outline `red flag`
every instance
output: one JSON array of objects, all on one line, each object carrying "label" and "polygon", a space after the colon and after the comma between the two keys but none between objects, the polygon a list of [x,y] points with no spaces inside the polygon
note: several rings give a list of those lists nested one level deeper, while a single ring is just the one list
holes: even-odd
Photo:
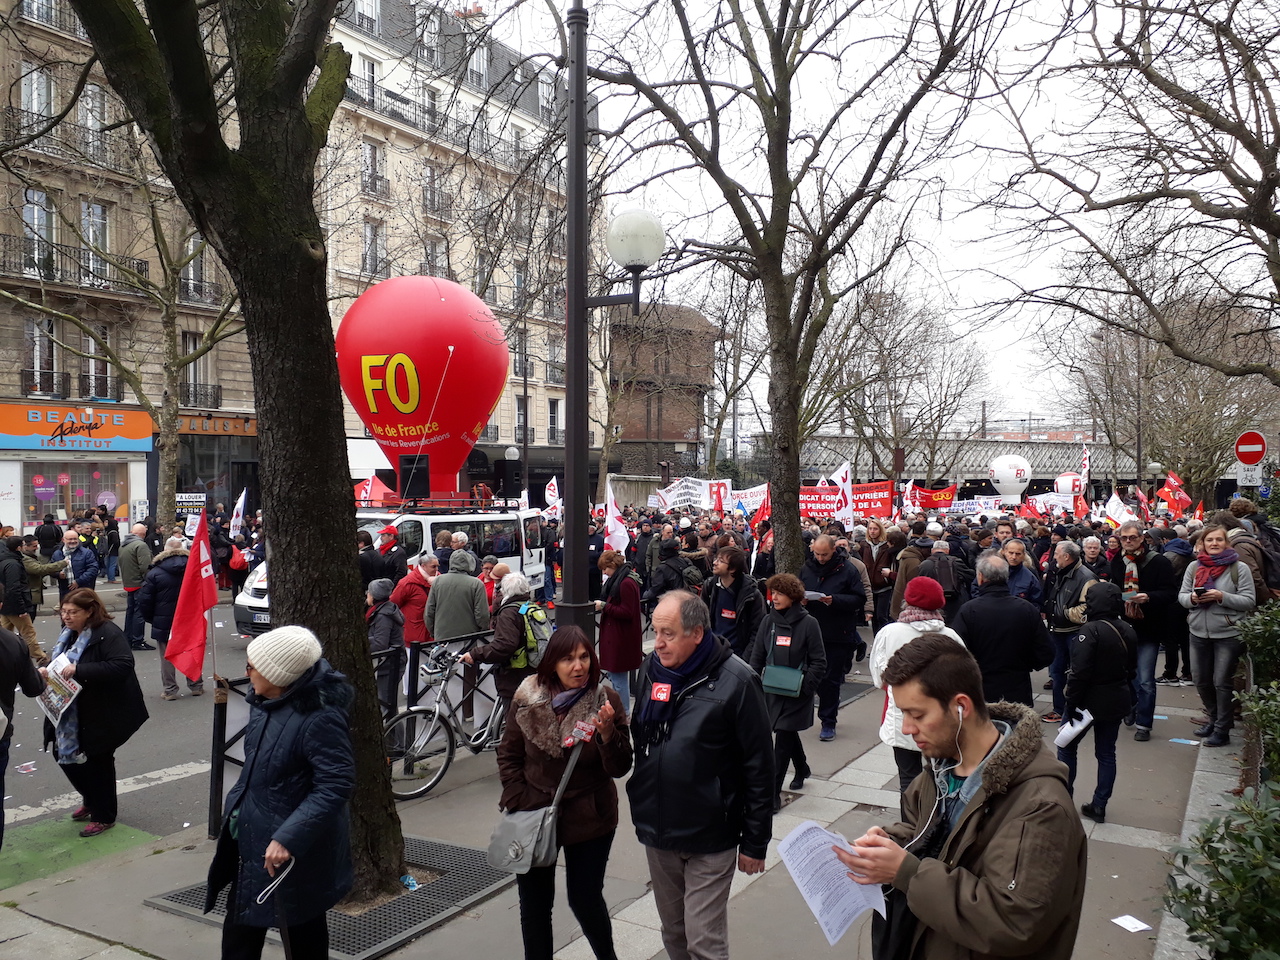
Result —
[{"label": "red flag", "polygon": [[1203,521],[1204,517],[1204,510],[1203,499],[1197,503],[1197,504],[1192,518]]},{"label": "red flag", "polygon": [[1073,509],[1077,520],[1083,519],[1089,515],[1090,511],[1088,500],[1082,495],[1078,495],[1074,498]]},{"label": "red flag", "polygon": [[189,555],[175,611],[165,656],[180,672],[194,682],[201,680],[208,632],[207,612],[217,604],[216,580],[212,568],[212,557],[206,518],[202,510]]},{"label": "red flag", "polygon": [[1135,494],[1138,501],[1141,513],[1144,519],[1149,523],[1151,520],[1151,511],[1149,505],[1149,501],[1145,494],[1140,487],[1135,487]]},{"label": "red flag", "polygon": [[1167,475],[1166,482],[1156,495],[1167,502],[1174,512],[1180,512],[1191,506],[1191,501],[1188,495],[1184,492],[1182,482],[1175,472],[1170,471]]}]

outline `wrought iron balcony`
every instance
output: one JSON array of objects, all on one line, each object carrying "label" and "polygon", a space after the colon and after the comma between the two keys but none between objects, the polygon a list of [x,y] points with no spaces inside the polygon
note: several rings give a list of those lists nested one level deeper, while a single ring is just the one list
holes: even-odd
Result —
[{"label": "wrought iron balcony", "polygon": [[19,7],[20,16],[24,19],[45,25],[82,39],[87,39],[87,34],[78,17],[65,0],[21,0]]},{"label": "wrought iron balcony", "polygon": [[354,18],[354,25],[360,31],[368,35],[375,37],[379,37],[377,18],[363,13],[357,12]]},{"label": "wrought iron balcony", "polygon": [[223,302],[223,289],[221,284],[216,282],[190,279],[184,277],[179,279],[178,295],[181,302],[196,304],[219,305]]},{"label": "wrought iron balcony", "polygon": [[390,262],[388,258],[365,253],[361,260],[361,272],[366,275],[383,279],[390,277]]},{"label": "wrought iron balcony", "polygon": [[[131,165],[132,148],[128,139],[115,132],[100,130],[67,120],[62,120],[51,130],[25,146],[24,149],[117,170],[127,169]],[[11,143],[30,136],[47,125],[52,118],[15,107],[5,107],[3,140]]]},{"label": "wrought iron balcony", "polygon": [[554,426],[549,426],[547,432],[547,442],[552,445],[561,446],[565,444],[565,429]]},{"label": "wrought iron balcony", "polygon": [[79,395],[81,399],[106,400],[119,402],[122,398],[123,390],[123,383],[121,377],[102,374],[79,374]]},{"label": "wrought iron balcony", "polygon": [[512,375],[516,377],[536,377],[536,368],[532,359],[527,356],[523,356],[517,353],[512,358]]},{"label": "wrought iron balcony", "polygon": [[70,396],[70,378],[69,373],[45,370],[23,369],[22,374],[22,389],[25,394],[46,396],[58,399],[64,399]]},{"label": "wrought iron balcony", "polygon": [[217,409],[222,406],[222,386],[218,384],[211,384],[183,381],[179,386],[179,405],[185,407],[191,407]]},{"label": "wrought iron balcony", "polygon": [[138,294],[135,277],[147,278],[149,264],[143,259],[108,256],[93,250],[62,245],[35,237],[0,235],[0,274],[12,277],[26,277],[44,281],[132,294]]},{"label": "wrought iron balcony", "polygon": [[517,424],[515,431],[515,441],[533,443],[536,441],[536,428]]},{"label": "wrought iron balcony", "polygon": [[384,199],[390,199],[390,183],[389,178],[373,173],[364,172],[361,177],[361,193]]},{"label": "wrought iron balcony", "polygon": [[546,370],[546,379],[549,383],[562,385],[565,384],[565,366],[563,362],[548,362]]},{"label": "wrought iron balcony", "polygon": [[499,430],[496,424],[489,423],[485,425],[480,434],[479,440],[483,442],[496,443],[500,440]]},{"label": "wrought iron balcony", "polygon": [[455,216],[453,195],[437,188],[428,187],[423,189],[423,207],[425,214],[437,219],[449,221],[453,220]]}]

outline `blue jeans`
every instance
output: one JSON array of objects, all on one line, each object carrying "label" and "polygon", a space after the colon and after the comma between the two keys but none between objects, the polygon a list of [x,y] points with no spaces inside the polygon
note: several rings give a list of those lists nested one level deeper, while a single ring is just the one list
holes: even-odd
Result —
[{"label": "blue jeans", "polygon": [[112,555],[105,558],[106,572],[106,577],[109,582],[115,582],[118,575],[118,555]]},{"label": "blue jeans", "polygon": [[1215,639],[1202,638],[1191,635],[1190,640],[1191,664],[1193,678],[1207,716],[1214,726],[1214,734],[1226,735],[1232,728],[1234,716],[1234,677],[1238,663],[1243,651],[1243,644],[1238,637]]},{"label": "blue jeans", "polygon": [[1155,670],[1157,659],[1161,646],[1160,642],[1143,642],[1138,643],[1136,675],[1131,685],[1134,697],[1135,707],[1136,727],[1149,730],[1152,728],[1156,698]]},{"label": "blue jeans", "polygon": [[[1098,767],[1097,783],[1092,802],[1093,806],[1104,811],[1113,791],[1117,771],[1116,746],[1120,725],[1120,719],[1102,722],[1095,721],[1091,729],[1094,740],[1094,752]],[[1068,790],[1072,795],[1077,768],[1077,750],[1085,735],[1082,735],[1066,747],[1058,747],[1058,760],[1068,767]]]},{"label": "blue jeans", "polygon": [[621,699],[625,713],[629,715],[631,702],[630,697],[630,671],[604,671],[611,684]]},{"label": "blue jeans", "polygon": [[1052,684],[1052,697],[1053,711],[1062,715],[1065,709],[1065,688],[1066,676],[1070,663],[1070,644],[1077,634],[1073,633],[1062,633],[1050,631],[1050,635],[1054,653],[1054,658],[1049,668],[1049,673]]},{"label": "blue jeans", "polygon": [[145,622],[137,610],[137,598],[140,590],[126,591],[127,605],[124,626],[123,630],[126,638],[131,645],[137,645],[145,640]]}]

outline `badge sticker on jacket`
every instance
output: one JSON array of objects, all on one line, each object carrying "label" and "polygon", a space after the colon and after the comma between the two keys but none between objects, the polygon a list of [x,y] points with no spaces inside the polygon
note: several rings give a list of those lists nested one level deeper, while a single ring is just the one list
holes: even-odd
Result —
[{"label": "badge sticker on jacket", "polygon": [[776,645],[782,647],[789,647],[792,642],[792,637],[785,635],[777,635],[775,641]]},{"label": "badge sticker on jacket", "polygon": [[721,616],[726,619],[732,620],[736,619],[736,610],[731,608],[725,608],[720,611]]},{"label": "badge sticker on jacket", "polygon": [[667,683],[659,683],[655,682],[652,686],[651,695],[651,699],[655,701],[666,702],[670,701],[671,691],[671,685]]}]

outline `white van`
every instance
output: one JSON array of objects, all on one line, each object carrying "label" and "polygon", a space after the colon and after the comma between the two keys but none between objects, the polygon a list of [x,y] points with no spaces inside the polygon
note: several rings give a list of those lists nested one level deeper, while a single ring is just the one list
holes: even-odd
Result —
[{"label": "white van", "polygon": [[[438,508],[424,507],[399,512],[360,508],[356,513],[356,530],[368,530],[376,547],[380,530],[389,525],[397,527],[399,544],[407,553],[409,566],[416,566],[424,554],[434,553],[435,536],[442,530],[467,533],[469,547],[480,559],[491,554],[514,571],[524,572],[537,596],[546,575],[539,510],[503,507],[468,508],[446,506]],[[267,583],[267,565],[265,561],[251,573],[233,606],[237,631],[243,635],[257,635],[271,628]]]}]

